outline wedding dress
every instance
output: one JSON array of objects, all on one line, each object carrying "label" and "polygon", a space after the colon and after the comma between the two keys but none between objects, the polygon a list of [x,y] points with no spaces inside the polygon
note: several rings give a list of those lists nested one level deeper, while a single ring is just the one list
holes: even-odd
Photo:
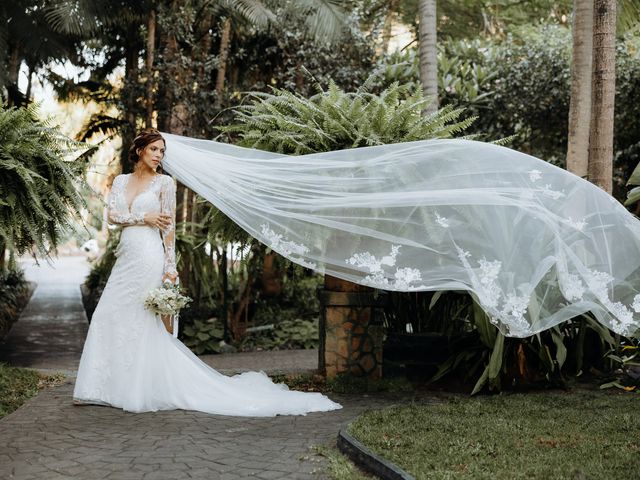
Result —
[{"label": "wedding dress", "polygon": [[[607,193],[591,183],[545,161],[505,147],[466,139],[435,139],[300,155],[284,155],[207,140],[162,133],[167,145],[162,168],[209,201],[252,236],[294,262],[324,274],[385,290],[408,291],[456,290],[469,292],[495,325],[507,336],[527,337],[589,312],[600,322],[617,333],[629,336],[640,335],[640,221]],[[286,138],[290,146],[298,145],[295,134]]]},{"label": "wedding dress", "polygon": [[[176,273],[175,256],[175,219],[176,191],[173,179],[165,175],[157,175],[145,190],[139,194],[128,204],[125,194],[131,173],[115,177],[107,203],[108,223],[122,226],[121,238],[116,250],[116,261],[92,318],[80,361],[73,396],[74,402],[114,406],[132,412],[184,409],[224,415],[245,416],[305,415],[309,412],[338,410],[342,406],[319,393],[291,391],[285,384],[276,384],[262,371],[244,373],[229,377],[218,372],[203,362],[180,341],[167,332],[161,320],[143,306],[144,300],[150,290],[160,286],[163,273]],[[144,213],[153,211],[168,212],[174,220],[166,231],[144,224]]]}]

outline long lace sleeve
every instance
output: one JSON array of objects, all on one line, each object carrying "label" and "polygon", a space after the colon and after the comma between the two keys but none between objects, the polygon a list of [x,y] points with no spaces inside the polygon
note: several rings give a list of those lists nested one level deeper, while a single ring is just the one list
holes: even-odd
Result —
[{"label": "long lace sleeve", "polygon": [[161,191],[161,211],[172,218],[168,227],[162,231],[162,238],[165,252],[164,259],[164,273],[167,274],[177,275],[176,265],[175,244],[176,220],[176,188],[173,179],[167,175]]},{"label": "long lace sleeve", "polygon": [[122,175],[117,175],[114,180],[107,201],[107,220],[109,224],[126,226],[127,225],[141,225],[145,223],[144,218],[144,212],[132,213],[127,209],[126,200],[124,199],[125,177]]}]

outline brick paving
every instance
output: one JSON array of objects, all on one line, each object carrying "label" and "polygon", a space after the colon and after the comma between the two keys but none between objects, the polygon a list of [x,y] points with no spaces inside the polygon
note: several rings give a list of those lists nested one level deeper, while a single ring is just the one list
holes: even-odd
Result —
[{"label": "brick paving", "polygon": [[405,402],[406,398],[394,396],[330,395],[344,407],[335,411],[310,413],[305,416],[237,417],[205,414],[200,412],[180,410],[135,414],[109,407],[97,406],[73,406],[72,401],[73,378],[68,378],[65,384],[46,390],[0,421],[0,479],[79,479],[212,479],[231,480],[248,478],[267,479],[326,479],[326,460],[310,447],[321,444],[335,444],[337,432],[365,410]]},{"label": "brick paving", "polygon": [[[86,319],[80,303],[79,285],[89,268],[81,257],[61,257],[52,266],[25,264],[28,279],[38,282],[38,287],[29,304],[0,347],[0,360],[46,372],[61,371],[66,374],[65,383],[42,391],[16,411],[0,420],[0,478],[21,480],[42,479],[167,479],[174,480],[195,478],[228,480],[245,478],[272,479],[326,479],[326,459],[315,454],[311,446],[321,444],[334,444],[338,430],[364,411],[410,400],[406,395],[329,395],[344,406],[341,410],[311,413],[305,416],[247,417],[222,416],[182,410],[136,414],[109,407],[89,405],[73,406],[72,399],[74,378],[87,329]],[[317,350],[306,351],[258,352],[201,356],[203,360],[226,374],[263,368],[267,373],[298,372],[314,369],[317,364]]]}]

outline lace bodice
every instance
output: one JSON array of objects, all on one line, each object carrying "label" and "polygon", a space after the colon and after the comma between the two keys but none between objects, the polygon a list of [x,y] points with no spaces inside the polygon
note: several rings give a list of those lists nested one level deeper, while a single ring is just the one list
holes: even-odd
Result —
[{"label": "lace bodice", "polygon": [[175,226],[176,204],[176,189],[173,179],[166,175],[157,175],[146,188],[131,200],[131,204],[127,203],[126,194],[127,186],[132,174],[122,174],[115,177],[107,201],[107,219],[109,224],[123,227],[132,226],[147,226],[151,228],[158,229],[145,224],[145,214],[149,212],[156,212],[160,211],[167,214],[171,217],[170,225],[164,230],[160,232],[165,253],[164,258],[164,273],[177,275],[175,256]]}]

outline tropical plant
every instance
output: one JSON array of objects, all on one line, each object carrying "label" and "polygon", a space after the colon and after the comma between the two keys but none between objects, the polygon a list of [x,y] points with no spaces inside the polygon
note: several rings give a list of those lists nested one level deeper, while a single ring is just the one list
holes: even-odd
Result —
[{"label": "tropical plant", "polygon": [[625,205],[629,206],[639,201],[640,199],[640,162],[636,167],[632,174],[627,183],[628,186],[635,186],[628,193]]},{"label": "tropical plant", "polygon": [[[536,335],[523,339],[506,337],[494,326],[481,308],[469,300],[473,313],[465,319],[470,321],[456,335],[448,331],[454,340],[450,345],[450,354],[429,381],[436,382],[447,376],[460,375],[464,380],[473,382],[472,395],[486,388],[490,391],[500,391],[507,386],[511,388],[535,385],[544,386],[548,385],[565,386],[569,376],[579,376],[587,372],[611,371],[612,362],[604,357],[608,352],[619,351],[620,340],[588,314],[553,327]],[[455,340],[461,332],[472,335],[459,341]],[[453,319],[445,319],[456,325]]]},{"label": "tropical plant", "polygon": [[16,268],[10,268],[3,272],[0,272],[0,341],[4,338],[9,331],[12,325],[18,318],[21,309],[27,303],[29,291],[29,287],[22,269]]},{"label": "tropical plant", "polygon": [[640,393],[640,340],[636,339],[631,339],[623,342],[618,348],[608,351],[606,357],[613,362],[616,368],[614,372],[614,379],[601,385],[600,388],[603,389],[615,387],[625,391]]},{"label": "tropical plant", "polygon": [[372,76],[358,89],[353,93],[344,92],[333,82],[324,90],[308,99],[284,90],[274,88],[272,93],[254,92],[250,94],[251,103],[237,108],[237,124],[220,128],[226,133],[240,133],[240,145],[281,153],[302,154],[433,138],[449,138],[463,131],[474,121],[475,117],[458,120],[465,109],[446,106],[429,116],[423,117],[419,113],[431,99],[423,97],[421,90],[394,83],[377,95],[370,93],[369,89],[376,79]]},{"label": "tropical plant", "polygon": [[65,159],[86,146],[62,135],[49,121],[38,119],[38,105],[34,105],[24,108],[0,108],[0,176],[3,180],[0,186],[0,263],[4,258],[5,247],[18,254],[22,254],[33,248],[41,255],[46,256],[56,248],[65,228],[71,228],[74,215],[79,215],[81,208],[86,207],[85,202],[78,192],[77,185],[86,164],[79,158],[74,161]]}]

